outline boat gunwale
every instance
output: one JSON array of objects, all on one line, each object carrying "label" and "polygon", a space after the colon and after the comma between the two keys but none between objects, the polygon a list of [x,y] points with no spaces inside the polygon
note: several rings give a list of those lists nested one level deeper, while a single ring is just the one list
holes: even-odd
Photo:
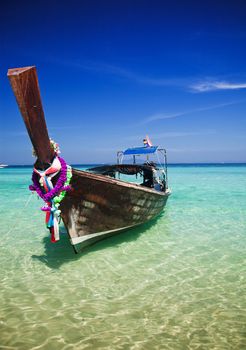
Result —
[{"label": "boat gunwale", "polygon": [[171,190],[167,188],[165,192],[158,191],[154,189],[143,186],[139,184],[127,182],[122,180],[116,179],[111,178],[111,177],[99,174],[90,173],[89,171],[80,170],[75,168],[72,168],[72,172],[77,175],[79,176],[81,175],[87,178],[93,179],[96,181],[101,181],[107,183],[109,183],[113,185],[131,188],[138,191],[141,190],[141,191],[162,196],[168,196],[171,194]]}]

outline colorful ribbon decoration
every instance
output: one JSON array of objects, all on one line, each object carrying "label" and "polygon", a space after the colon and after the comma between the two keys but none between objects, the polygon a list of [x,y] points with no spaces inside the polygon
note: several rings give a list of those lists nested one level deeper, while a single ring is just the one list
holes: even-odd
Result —
[{"label": "colorful ribbon decoration", "polygon": [[[36,191],[39,196],[46,202],[46,206],[40,209],[46,212],[46,225],[49,230],[51,234],[51,242],[57,242],[59,239],[59,225],[60,213],[59,206],[67,191],[71,189],[69,185],[72,175],[71,167],[67,165],[65,161],[61,158],[57,156],[54,159],[50,167],[44,171],[41,171],[34,168],[32,177],[33,185],[29,186],[29,190]],[[51,179],[58,174],[59,172],[59,177],[57,181],[54,187]]]},{"label": "colorful ribbon decoration", "polygon": [[34,172],[38,174],[40,176],[40,180],[39,181],[42,187],[43,186],[44,188],[46,193],[50,191],[53,187],[52,181],[51,181],[54,176],[58,174],[58,173],[61,169],[61,163],[59,159],[59,157],[55,157],[50,167],[48,168],[44,171],[38,170],[35,168],[34,167]]}]

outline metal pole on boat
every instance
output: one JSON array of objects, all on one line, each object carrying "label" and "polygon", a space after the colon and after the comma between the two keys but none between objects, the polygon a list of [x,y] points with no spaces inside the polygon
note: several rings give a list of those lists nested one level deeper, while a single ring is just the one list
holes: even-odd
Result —
[{"label": "metal pole on boat", "polygon": [[165,163],[165,167],[166,181],[166,188],[168,188],[168,181],[167,166],[167,153],[165,148],[164,151],[164,155]]}]

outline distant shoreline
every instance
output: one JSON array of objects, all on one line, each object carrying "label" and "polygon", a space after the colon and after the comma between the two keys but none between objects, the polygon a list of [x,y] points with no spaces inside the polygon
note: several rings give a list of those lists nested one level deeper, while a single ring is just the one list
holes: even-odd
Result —
[{"label": "distant shoreline", "polygon": [[[196,166],[199,167],[216,166],[220,167],[235,166],[246,166],[246,162],[236,163],[238,162],[233,162],[227,163],[221,162],[223,163],[168,163],[168,166],[171,167],[179,167],[177,166],[192,167]],[[99,163],[71,164],[71,166],[75,168],[78,167],[86,167],[99,166],[107,164],[115,164],[110,162],[109,162],[107,163]],[[16,165],[12,164],[14,165],[9,165],[3,169],[14,168],[32,168],[33,166],[32,164],[28,165]]]}]

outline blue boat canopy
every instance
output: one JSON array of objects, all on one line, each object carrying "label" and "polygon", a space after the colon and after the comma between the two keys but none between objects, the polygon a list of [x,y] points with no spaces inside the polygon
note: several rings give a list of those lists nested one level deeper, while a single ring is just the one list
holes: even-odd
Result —
[{"label": "blue boat canopy", "polygon": [[148,154],[152,154],[156,152],[158,148],[158,146],[153,146],[149,147],[144,147],[130,148],[126,149],[123,153],[123,155],[137,155]]}]

